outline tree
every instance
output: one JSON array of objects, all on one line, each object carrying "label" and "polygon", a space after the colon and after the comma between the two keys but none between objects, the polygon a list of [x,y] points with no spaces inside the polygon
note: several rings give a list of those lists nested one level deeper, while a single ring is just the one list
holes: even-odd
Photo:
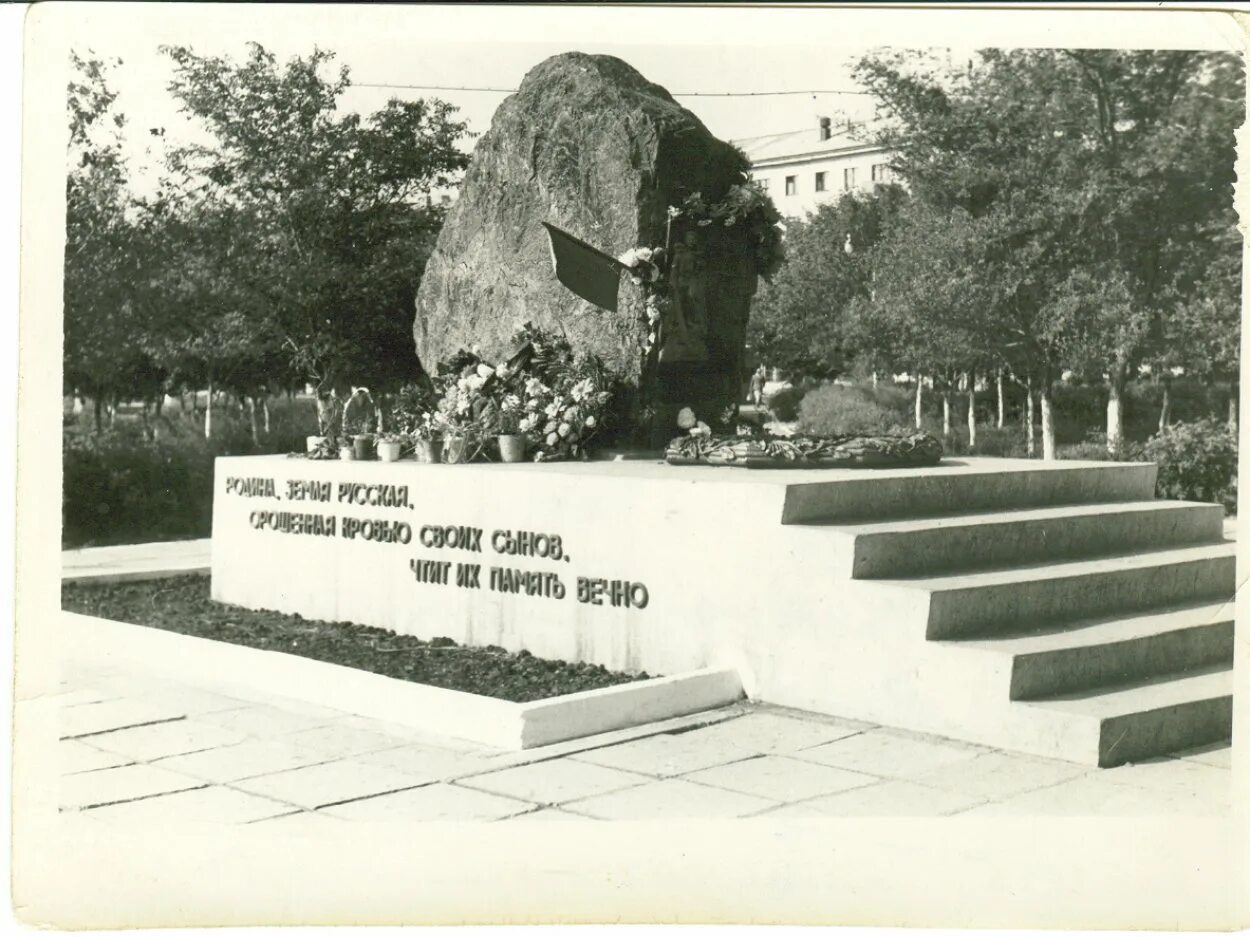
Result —
[{"label": "tree", "polygon": [[122,152],[122,132],[126,121],[107,82],[108,71],[118,63],[70,53],[75,75],[68,86],[69,140],[66,197],[66,241],[64,265],[64,378],[67,391],[89,395],[94,402],[96,429],[101,429],[101,410],[106,403],[115,406],[118,396],[137,386],[149,387],[160,379],[152,362],[133,339],[141,331],[138,289],[143,263],[141,233],[126,183],[126,167]]},{"label": "tree", "polygon": [[[422,196],[468,162],[456,144],[467,132],[449,104],[436,100],[392,101],[369,117],[337,113],[338,101],[351,82],[345,67],[333,79],[322,76],[333,55],[321,50],[280,66],[272,54],[253,43],[244,62],[198,55],[183,46],[164,49],[176,66],[170,88],[186,113],[202,122],[212,141],[178,148],[170,155],[171,190],[184,224],[197,233],[190,248],[197,259],[195,274],[182,285],[195,296],[186,300],[206,320],[229,325],[229,379],[254,392],[258,379],[274,369],[316,384],[323,426],[353,383],[384,389],[416,377],[419,369],[410,334],[413,299],[441,219],[441,210],[424,205]],[[205,357],[206,366],[216,371],[224,362]]]},{"label": "tree", "polygon": [[858,75],[878,96],[890,121],[880,140],[898,153],[894,167],[920,201],[948,211],[959,209],[988,220],[1000,262],[981,266],[985,277],[1008,275],[999,291],[1021,332],[1021,347],[1042,353],[1037,374],[1044,395],[1057,363],[1106,376],[1108,387],[1108,447],[1114,450],[1122,443],[1122,386],[1142,362],[1159,353],[1168,318],[1185,305],[1218,250],[1196,249],[1195,245],[1220,243],[1203,234],[1231,208],[1232,132],[1242,118],[1242,76],[1239,63],[1228,56],[1181,52],[987,51],[966,73],[942,75],[910,69],[907,55],[865,59]]},{"label": "tree", "polygon": [[871,279],[870,250],[903,195],[899,189],[891,187],[867,196],[844,195],[837,203],[821,205],[804,220],[792,222],[786,232],[787,263],[768,286],[763,288],[752,306],[748,340],[753,350],[766,361],[791,372],[830,378],[845,369],[850,349],[846,346],[845,313],[854,298],[867,295]]}]

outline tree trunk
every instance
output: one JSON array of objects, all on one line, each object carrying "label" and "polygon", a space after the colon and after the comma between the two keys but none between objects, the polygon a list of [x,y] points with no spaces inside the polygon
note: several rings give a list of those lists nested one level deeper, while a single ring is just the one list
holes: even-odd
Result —
[{"label": "tree trunk", "polygon": [[270,397],[266,396],[262,398],[263,418],[263,429],[266,436],[270,435],[271,429],[271,415],[268,401]]},{"label": "tree trunk", "polygon": [[113,428],[115,425],[116,416],[119,404],[118,396],[115,394],[111,396],[107,411],[109,428]]},{"label": "tree trunk", "polygon": [[944,383],[942,393],[943,415],[943,427],[942,432],[944,437],[949,438],[952,432],[951,421],[951,395],[949,383]]},{"label": "tree trunk", "polygon": [[1006,415],[1004,376],[1002,368],[998,368],[996,379],[997,391],[997,429],[1003,429],[1005,424],[1005,413]]},{"label": "tree trunk", "polygon": [[206,403],[204,427],[204,433],[205,439],[212,439],[213,397],[213,381],[209,379],[206,394]]},{"label": "tree trunk", "polygon": [[872,378],[872,385],[875,389],[878,385],[878,373],[873,370],[871,380]]},{"label": "tree trunk", "polygon": [[1108,388],[1109,394],[1106,415],[1106,444],[1108,453],[1113,455],[1119,453],[1123,445],[1124,414],[1123,409],[1123,395],[1125,384],[1125,368],[1117,362],[1108,375]]},{"label": "tree trunk", "polygon": [[1051,383],[1048,377],[1043,379],[1039,393],[1041,416],[1042,446],[1042,459],[1048,461],[1056,460],[1055,446],[1055,435],[1051,389]]},{"label": "tree trunk", "polygon": [[332,390],[327,393],[318,392],[316,399],[319,431],[319,435],[328,436],[336,434],[334,425],[339,408],[339,403],[336,391]]},{"label": "tree trunk", "polygon": [[260,443],[260,430],[255,396],[248,396],[247,399],[251,437],[254,444],[259,447]]},{"label": "tree trunk", "polygon": [[1161,433],[1170,425],[1170,411],[1171,407],[1170,392],[1170,386],[1171,380],[1170,376],[1165,376],[1162,380],[1162,396],[1158,426],[1158,432]]},{"label": "tree trunk", "polygon": [[1238,434],[1238,424],[1239,386],[1235,381],[1230,388],[1230,394],[1228,404],[1228,427],[1235,439]]},{"label": "tree trunk", "polygon": [[915,427],[918,431],[922,429],[923,405],[923,375],[918,375],[916,379],[916,389],[914,405],[914,413]]},{"label": "tree trunk", "polygon": [[1035,408],[1032,375],[1027,378],[1026,389],[1026,445],[1027,457],[1031,459],[1036,456],[1035,435]]},{"label": "tree trunk", "polygon": [[968,378],[968,388],[967,392],[968,406],[967,418],[968,422],[969,446],[970,451],[975,449],[977,440],[976,423],[976,392],[975,375],[970,372]]}]

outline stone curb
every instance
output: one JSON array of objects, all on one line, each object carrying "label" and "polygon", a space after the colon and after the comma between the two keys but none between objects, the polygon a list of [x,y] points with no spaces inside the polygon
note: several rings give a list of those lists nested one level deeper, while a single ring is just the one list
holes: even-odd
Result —
[{"label": "stone curb", "polygon": [[152,667],[170,678],[233,685],[408,726],[430,733],[455,737],[511,751],[531,749],[719,708],[742,699],[743,689],[736,669],[707,669],[527,703],[517,703],[403,681],[343,666],[286,654],[240,646],[63,611],[60,621],[66,646],[89,646],[98,662]]}]

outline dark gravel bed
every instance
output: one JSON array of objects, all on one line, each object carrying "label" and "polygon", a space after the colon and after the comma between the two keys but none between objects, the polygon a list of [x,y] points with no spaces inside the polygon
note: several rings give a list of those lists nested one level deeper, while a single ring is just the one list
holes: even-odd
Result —
[{"label": "dark gravel bed", "polygon": [[62,584],[62,606],[65,610],[255,648],[278,651],[350,667],[398,679],[523,703],[645,679],[650,675],[615,673],[601,666],[536,658],[525,650],[513,654],[495,646],[477,648],[461,647],[448,637],[425,641],[383,629],[342,622],[317,621],[279,612],[250,610],[210,600],[208,576],[187,576],[159,580],[105,584]]}]

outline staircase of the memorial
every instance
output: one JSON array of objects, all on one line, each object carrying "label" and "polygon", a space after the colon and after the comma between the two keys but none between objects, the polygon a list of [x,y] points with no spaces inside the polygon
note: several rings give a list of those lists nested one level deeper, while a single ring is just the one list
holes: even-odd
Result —
[{"label": "staircase of the memorial", "polygon": [[896,666],[866,716],[1026,752],[1109,766],[1228,738],[1231,730],[1233,637],[1234,543],[1223,538],[1221,506],[1152,499],[1153,466],[1090,465],[1033,479],[976,475],[947,477],[927,491],[920,479],[899,486],[899,498],[865,488],[866,501],[845,490],[833,500],[816,490],[788,499],[786,522],[838,535],[852,580],[870,581],[883,619],[877,623],[883,642],[895,641]]}]

